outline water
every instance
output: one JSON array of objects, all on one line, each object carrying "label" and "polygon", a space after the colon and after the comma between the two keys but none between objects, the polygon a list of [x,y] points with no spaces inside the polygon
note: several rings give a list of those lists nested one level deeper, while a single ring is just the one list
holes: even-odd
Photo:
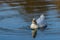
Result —
[{"label": "water", "polygon": [[[60,17],[59,10],[57,10],[55,5],[53,4],[49,5],[45,5],[48,7],[48,10],[40,10],[43,11],[39,13],[39,10],[37,14],[37,12],[32,13],[24,12],[27,11],[27,10],[22,9],[25,7],[19,6],[11,6],[7,3],[2,3],[1,5],[0,3],[1,8],[0,6],[0,40],[59,40],[60,38]],[[44,31],[38,30],[37,35],[35,39],[32,37],[31,30],[27,28],[30,26],[32,18],[35,17],[37,19],[40,15],[41,13],[45,14],[47,23],[48,23],[48,26],[46,30]],[[36,11],[39,9],[35,10]],[[46,8],[46,7],[45,6],[45,8]],[[20,8],[20,9],[19,10],[19,8]],[[23,11],[23,10],[24,10],[25,11]]]}]

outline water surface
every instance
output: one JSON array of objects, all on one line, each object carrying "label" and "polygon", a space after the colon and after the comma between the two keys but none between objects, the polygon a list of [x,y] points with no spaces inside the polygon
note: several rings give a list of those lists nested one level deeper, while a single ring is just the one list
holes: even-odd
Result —
[{"label": "water surface", "polygon": [[[56,5],[55,4],[44,4],[44,6],[42,6],[40,5],[41,7],[36,7],[32,9],[27,9],[32,7],[27,7],[23,5],[20,5],[20,6],[11,6],[9,3],[2,3],[2,4],[0,4],[1,7],[0,7],[0,38],[1,40],[59,40],[60,39],[60,14],[59,14],[59,10],[58,9],[56,9],[58,6],[56,7]],[[35,17],[37,19],[41,14],[45,14],[46,17],[46,20],[48,25],[47,29],[45,31],[38,30],[37,35],[35,39],[32,37],[31,30],[27,28],[30,26],[33,17]],[[49,29],[47,30],[47,29]],[[31,6],[31,5],[30,6]]]}]

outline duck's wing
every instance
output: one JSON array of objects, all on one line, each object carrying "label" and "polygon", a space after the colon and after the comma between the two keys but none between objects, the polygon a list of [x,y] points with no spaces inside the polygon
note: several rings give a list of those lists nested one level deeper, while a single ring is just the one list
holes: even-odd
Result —
[{"label": "duck's wing", "polygon": [[46,16],[42,15],[36,20],[37,24],[41,24],[44,23],[45,19],[45,17]]},{"label": "duck's wing", "polygon": [[41,21],[40,17],[36,20],[37,24],[41,22]]}]

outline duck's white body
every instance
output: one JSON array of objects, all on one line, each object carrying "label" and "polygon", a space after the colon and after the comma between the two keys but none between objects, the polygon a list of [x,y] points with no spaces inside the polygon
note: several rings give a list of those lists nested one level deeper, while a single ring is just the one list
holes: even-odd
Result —
[{"label": "duck's white body", "polygon": [[36,21],[39,27],[45,27],[46,25],[45,16],[42,14]]},{"label": "duck's white body", "polygon": [[30,28],[33,29],[37,29],[38,27],[38,25],[32,23]]},{"label": "duck's white body", "polygon": [[33,18],[32,23],[30,27],[32,29],[37,29],[38,27],[38,26],[35,19],[34,20]]}]

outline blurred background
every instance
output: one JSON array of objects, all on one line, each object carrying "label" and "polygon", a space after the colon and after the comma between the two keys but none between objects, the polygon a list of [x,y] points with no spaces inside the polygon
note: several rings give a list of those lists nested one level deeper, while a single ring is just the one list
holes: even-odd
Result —
[{"label": "blurred background", "polygon": [[[56,40],[60,40],[60,0],[0,0],[0,40]],[[34,18],[38,19],[42,13],[43,14],[46,16],[46,19],[48,27],[47,26],[48,30],[44,30],[43,32],[40,30],[38,30],[36,38],[34,39],[32,37],[31,31],[28,27],[30,26],[32,19],[33,18]]]}]

